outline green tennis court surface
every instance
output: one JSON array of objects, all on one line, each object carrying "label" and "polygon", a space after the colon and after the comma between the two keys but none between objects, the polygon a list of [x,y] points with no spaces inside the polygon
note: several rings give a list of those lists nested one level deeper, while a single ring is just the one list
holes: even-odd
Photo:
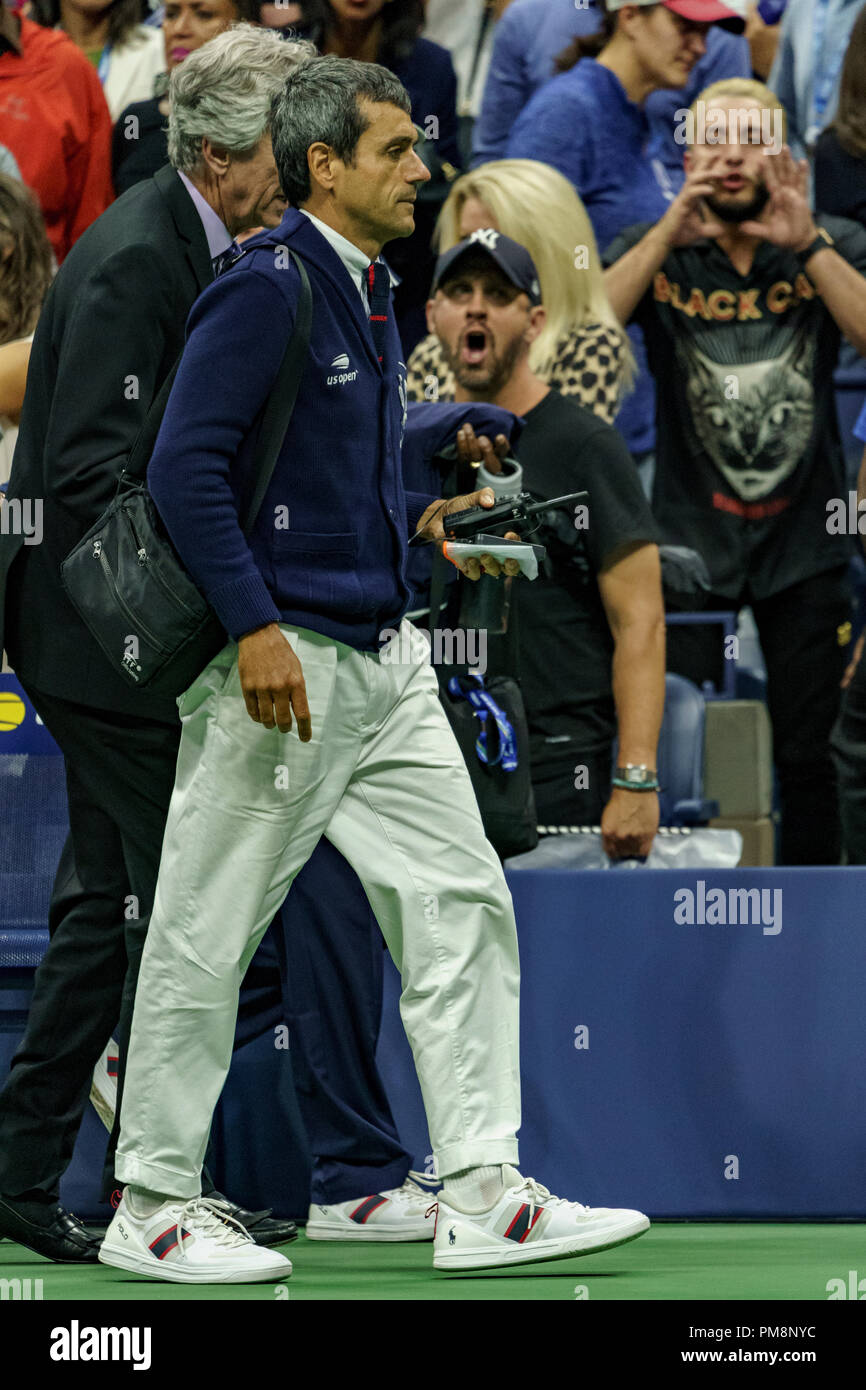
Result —
[{"label": "green tennis court surface", "polygon": [[0,1242],[0,1281],[22,1280],[20,1291],[0,1284],[1,1296],[93,1301],[136,1300],[248,1301],[385,1300],[406,1301],[531,1300],[828,1300],[827,1281],[844,1279],[846,1289],[866,1277],[866,1224],[776,1224],[658,1223],[641,1239],[602,1254],[545,1263],[523,1268],[455,1275],[433,1271],[431,1243],[356,1245],[307,1241],[303,1233],[282,1251],[293,1261],[293,1276],[283,1284],[188,1287],[143,1279],[103,1266],[64,1266],[53,1264],[9,1242]]}]

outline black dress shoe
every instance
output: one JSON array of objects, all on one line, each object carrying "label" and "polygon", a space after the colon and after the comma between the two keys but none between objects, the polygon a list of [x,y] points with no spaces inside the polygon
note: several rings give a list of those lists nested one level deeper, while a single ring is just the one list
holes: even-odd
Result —
[{"label": "black dress shoe", "polygon": [[88,1233],[79,1219],[59,1204],[41,1204],[34,1202],[17,1202],[10,1198],[0,1196],[0,1235],[56,1262],[65,1263],[97,1263],[101,1239]]},{"label": "black dress shoe", "polygon": [[263,1247],[275,1247],[289,1242],[297,1238],[298,1230],[296,1222],[271,1217],[271,1208],[256,1212],[249,1211],[216,1191],[207,1194],[207,1200],[213,1202],[223,1211],[243,1226],[256,1244]]}]

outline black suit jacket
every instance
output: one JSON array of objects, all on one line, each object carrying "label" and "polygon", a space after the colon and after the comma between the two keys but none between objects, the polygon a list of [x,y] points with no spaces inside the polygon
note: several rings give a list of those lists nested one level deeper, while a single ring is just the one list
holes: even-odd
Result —
[{"label": "black suit jacket", "polygon": [[7,497],[43,501],[42,543],[25,545],[23,535],[0,534],[0,644],[23,681],[49,694],[102,709],[172,720],[178,718],[174,701],[138,691],[115,673],[66,596],[60,580],[60,563],[101,514],[115,492],[117,480],[151,404],[183,346],[186,318],[195,298],[214,277],[206,236],[194,203],[177,173],[167,166],[120,197],[78,240],[60,269],[45,300],[32,345],[26,392]]}]

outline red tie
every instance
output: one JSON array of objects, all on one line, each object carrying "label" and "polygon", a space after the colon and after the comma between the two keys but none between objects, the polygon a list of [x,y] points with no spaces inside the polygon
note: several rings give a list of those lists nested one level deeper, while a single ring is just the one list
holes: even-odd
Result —
[{"label": "red tie", "polygon": [[373,339],[379,362],[383,361],[390,294],[390,275],[384,263],[378,261],[370,264],[367,270],[368,293],[370,308],[370,322]]}]

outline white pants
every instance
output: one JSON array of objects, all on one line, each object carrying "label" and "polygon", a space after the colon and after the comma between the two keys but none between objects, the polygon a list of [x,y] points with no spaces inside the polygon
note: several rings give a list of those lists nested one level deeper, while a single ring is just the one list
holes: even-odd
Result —
[{"label": "white pants", "polygon": [[251,721],[241,695],[236,643],[229,643],[179,701],[182,734],[156,892],[138,983],[122,1104],[116,1173],[125,1182],[182,1198],[196,1197],[213,1111],[229,1069],[240,985],[250,960],[295,877],[324,833],[356,869],[402,979],[401,1015],[413,1051],[440,1176],[478,1164],[518,1163],[516,1134],[520,1120],[518,1041],[518,951],[512,902],[498,858],[486,839],[467,770],[437,695],[437,683],[423,639],[406,622],[381,654],[362,653],[304,628],[281,625],[303,668],[312,723],[311,743]]}]

